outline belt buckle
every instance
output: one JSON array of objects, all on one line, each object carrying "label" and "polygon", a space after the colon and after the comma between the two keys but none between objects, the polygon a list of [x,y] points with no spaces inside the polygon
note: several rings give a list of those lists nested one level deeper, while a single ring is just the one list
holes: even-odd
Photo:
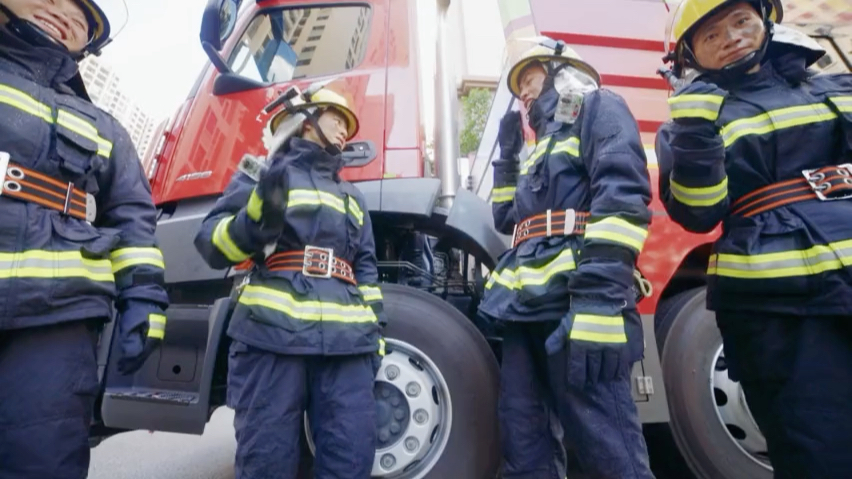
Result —
[{"label": "belt buckle", "polygon": [[[302,272],[304,276],[319,278],[331,278],[334,265],[334,256],[333,249],[329,248],[325,248],[307,245],[305,248],[305,259],[304,257]],[[327,261],[326,265],[326,269],[324,273],[314,273],[307,270],[311,263],[309,258],[313,258],[317,254],[321,261]]]},{"label": "belt buckle", "polygon": [[564,226],[563,233],[564,236],[569,236],[573,234],[575,228],[576,222],[575,210],[570,208],[565,210]]},{"label": "belt buckle", "polygon": [[802,170],[802,174],[813,191],[820,201],[831,201],[842,200],[852,198],[852,190],[848,193],[831,196],[826,194],[831,187],[831,183],[825,181],[825,173],[819,171],[828,169],[835,168],[837,173],[845,177],[844,182],[852,186],[852,163],[837,165],[819,168]]}]

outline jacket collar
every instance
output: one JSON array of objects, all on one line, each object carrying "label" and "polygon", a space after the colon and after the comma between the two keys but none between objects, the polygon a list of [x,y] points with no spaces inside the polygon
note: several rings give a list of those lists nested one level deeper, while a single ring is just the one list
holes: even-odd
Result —
[{"label": "jacket collar", "polygon": [[2,68],[10,73],[18,75],[46,87],[56,88],[60,85],[68,84],[78,73],[78,64],[72,57],[59,51],[42,47],[35,47],[23,41],[4,26],[0,26],[0,61],[2,61]]},{"label": "jacket collar", "polygon": [[289,150],[286,155],[287,160],[292,161],[294,165],[321,173],[336,175],[343,167],[343,160],[342,155],[331,155],[321,146],[313,142],[298,137],[290,138]]}]

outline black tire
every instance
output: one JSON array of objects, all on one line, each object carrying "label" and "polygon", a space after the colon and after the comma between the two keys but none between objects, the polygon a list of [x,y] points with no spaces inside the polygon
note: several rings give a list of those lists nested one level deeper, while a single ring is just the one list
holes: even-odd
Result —
[{"label": "black tire", "polygon": [[[497,412],[499,385],[499,367],[492,351],[483,336],[465,316],[452,306],[433,295],[409,287],[383,283],[384,308],[390,321],[385,331],[386,337],[406,342],[420,350],[432,360],[442,374],[450,392],[452,408],[452,425],[448,441],[442,455],[430,470],[421,479],[463,478],[468,479],[492,479],[496,477],[500,464],[500,451]],[[306,471],[312,469],[307,463],[299,470]],[[312,462],[312,457],[308,455],[301,460]],[[404,474],[400,479],[414,479]]]},{"label": "black tire", "polygon": [[669,425],[674,442],[695,477],[702,479],[772,479],[772,471],[757,462],[736,443],[719,419],[714,392],[710,387],[710,380],[715,364],[715,355],[722,343],[721,336],[716,325],[714,313],[706,309],[706,289],[698,288],[673,297],[677,307],[669,312],[670,317],[664,319],[660,326],[669,326],[662,348],[661,361],[671,419]]}]

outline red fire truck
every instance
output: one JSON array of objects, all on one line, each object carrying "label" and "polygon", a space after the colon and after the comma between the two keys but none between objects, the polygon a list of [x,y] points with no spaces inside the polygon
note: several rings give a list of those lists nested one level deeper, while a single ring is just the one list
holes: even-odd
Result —
[{"label": "red fire truck", "polygon": [[[385,307],[389,315],[387,354],[376,379],[382,431],[373,471],[374,478],[495,478],[500,462],[496,414],[501,331],[475,316],[486,275],[509,240],[494,229],[489,204],[491,185],[490,161],[496,154],[496,124],[512,103],[503,78],[499,83],[479,149],[464,188],[458,170],[457,102],[447,32],[448,0],[437,0],[436,102],[435,155],[428,155],[422,121],[417,12],[425,0],[366,0],[329,2],[316,0],[208,0],[199,37],[209,60],[183,103],[164,125],[151,155],[144,160],[159,211],[157,236],[167,264],[166,278],[172,303],[164,346],[132,378],[118,375],[108,360],[110,342],[103,342],[102,360],[105,388],[92,440],[135,429],[201,434],[213,411],[224,404],[228,338],[224,332],[244,270],[211,270],[196,252],[192,240],[202,220],[225,187],[243,154],[266,155],[268,115],[261,110],[288,88],[331,78],[343,78],[361,120],[361,131],[344,153],[348,162],[343,174],[365,194],[374,226]],[[634,396],[645,424],[655,469],[675,471],[675,478],[771,478],[764,439],[756,427],[738,385],[728,378],[720,339],[711,314],[704,309],[704,277],[712,235],[689,235],[671,221],[656,198],[650,236],[638,266],[653,287],[653,294],[640,303],[646,335],[645,358],[633,372]],[[646,145],[653,186],[657,183],[653,146],[654,132],[667,117],[668,85],[654,73],[661,64],[666,9],[662,2],[633,0],[499,0],[506,26],[519,19],[507,17],[528,8],[521,22],[532,22],[535,32],[564,40],[601,71],[604,85],[624,96],[637,119]],[[785,19],[818,38],[830,53],[819,66],[830,71],[850,70],[849,0],[786,2]],[[308,433],[304,438],[305,475],[310,469],[312,443]]]}]

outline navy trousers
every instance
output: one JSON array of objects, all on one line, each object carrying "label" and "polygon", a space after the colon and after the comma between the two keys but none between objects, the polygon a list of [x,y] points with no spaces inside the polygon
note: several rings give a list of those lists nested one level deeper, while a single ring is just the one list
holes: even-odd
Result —
[{"label": "navy trousers", "polygon": [[376,446],[376,404],[373,394],[374,380],[378,367],[378,357],[375,353],[344,356],[311,356],[283,355],[261,350],[234,340],[230,350],[227,400],[229,407],[234,408],[237,445],[235,466],[237,479],[296,479],[299,464],[303,414],[307,410],[316,450],[314,468],[315,479],[369,479],[374,461]]},{"label": "navy trousers", "polygon": [[565,454],[559,432],[563,430],[568,443],[576,453],[580,468],[588,477],[596,479],[645,479],[654,477],[650,470],[647,451],[635,404],[631,396],[629,378],[613,382],[590,385],[580,390],[566,385],[567,359],[564,352],[550,357],[545,350],[544,343],[559,322],[507,322],[502,346],[501,391],[499,410],[504,461],[503,479],[563,479],[565,475]]},{"label": "navy trousers", "polygon": [[96,357],[97,335],[96,322],[77,321],[68,323],[15,330],[0,330],[0,479],[81,479],[87,476],[90,457],[88,438],[94,405],[99,388]]},{"label": "navy trousers", "polygon": [[777,479],[822,479],[852,477],[852,368],[852,317],[799,317],[745,313],[717,312],[717,322],[723,337],[726,360],[732,379],[740,381],[753,417],[767,440],[768,451]]}]

